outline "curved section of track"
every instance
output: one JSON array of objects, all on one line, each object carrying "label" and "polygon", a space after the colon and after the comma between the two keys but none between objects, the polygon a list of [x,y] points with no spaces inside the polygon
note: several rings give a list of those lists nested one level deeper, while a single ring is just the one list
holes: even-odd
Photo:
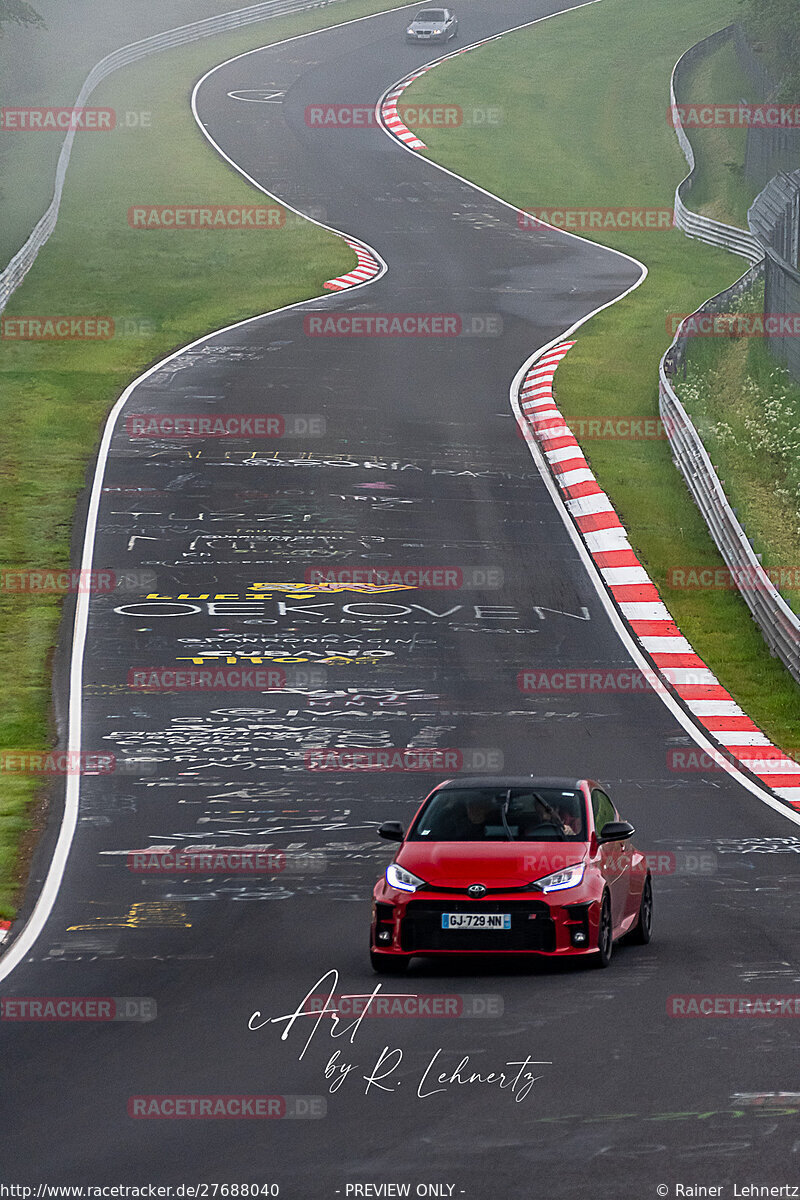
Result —
[{"label": "curved section of track", "polygon": [[[229,161],[263,190],[368,246],[391,268],[371,283],[222,330],[154,367],[128,389],[108,427],[96,483],[94,559],[153,571],[151,595],[89,597],[78,698],[83,748],[113,750],[131,773],[80,779],[75,835],[41,933],[3,982],[4,995],[153,996],[158,1020],[96,1027],[1,1022],[5,1174],[75,1183],[148,1177],[161,1183],[277,1181],[282,1197],[333,1198],[350,1184],[438,1183],[465,1197],[550,1195],[584,1198],[588,1176],[603,1194],[634,1198],[678,1172],[785,1182],[793,1143],[792,1122],[736,1115],[734,1094],[794,1089],[792,1022],[762,1022],[758,1041],[739,1020],[707,1025],[666,1017],[671,994],[791,990],[789,857],[800,845],[789,824],[725,774],[683,775],[669,769],[669,751],[691,743],[686,729],[656,695],[526,693],[517,682],[526,668],[630,667],[631,655],[554,500],[554,480],[536,473],[508,407],[508,379],[563,331],[635,285],[641,270],[623,257],[553,230],[520,230],[511,207],[404,151],[378,128],[326,130],[306,123],[310,105],[375,105],[390,84],[424,65],[424,52],[403,43],[403,14],[391,13],[247,54],[211,72],[196,95],[198,118]],[[250,1014],[290,1014],[329,968],[340,971],[337,992],[365,993],[375,985],[365,954],[371,884],[390,857],[374,830],[383,818],[406,820],[434,776],[309,771],[307,752],[357,746],[480,748],[506,770],[601,777],[662,867],[656,878],[657,937],[648,948],[621,948],[603,976],[564,968],[418,963],[401,990],[427,995],[493,994],[495,1018],[365,1020],[351,1039],[281,1037],[277,1026],[248,1030]],[[266,1122],[137,1121],[127,1114],[132,1095],[323,1095],[325,1118]],[[122,414],[284,414],[290,434],[277,441],[147,441],[130,436]],[[133,850],[265,846],[286,853],[286,870],[258,877],[133,871]],[[281,666],[290,675],[283,689],[141,691],[131,684],[133,668]],[[412,588],[376,595],[309,585],[310,568],[463,567],[460,589]],[[461,0],[461,37],[477,41],[546,14],[548,6],[526,0]],[[462,1059],[485,1074],[528,1059],[544,1065],[529,1098],[456,1081]],[[441,336],[353,336],[353,318],[456,318]],[[400,1051],[387,1092],[364,1084],[385,1046]],[[238,105],[229,93],[268,85],[285,94],[281,105]],[[333,1092],[325,1068],[335,1050],[354,1069]],[[451,1081],[429,1096],[422,1082],[429,1063]],[[318,336],[311,317],[342,318],[338,336]]]}]

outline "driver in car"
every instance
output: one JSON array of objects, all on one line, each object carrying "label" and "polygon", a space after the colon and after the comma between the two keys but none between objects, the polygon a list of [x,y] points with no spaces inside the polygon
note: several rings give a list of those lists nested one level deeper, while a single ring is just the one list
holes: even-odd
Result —
[{"label": "driver in car", "polygon": [[573,837],[579,835],[581,830],[579,815],[565,806],[558,806],[557,813],[566,834]]},{"label": "driver in car", "polygon": [[436,830],[435,836],[452,841],[468,841],[482,839],[486,836],[487,817],[495,806],[491,797],[475,793],[464,801],[458,796],[451,798],[449,803],[445,803],[444,811],[440,811],[435,822]]},{"label": "driver in car", "polygon": [[572,837],[576,831],[572,824],[572,818],[567,810],[551,808],[537,797],[533,797],[533,803],[525,806],[525,811],[519,813],[519,819],[523,829],[523,836],[530,838],[534,834],[541,831],[543,826],[548,826],[564,837]]}]

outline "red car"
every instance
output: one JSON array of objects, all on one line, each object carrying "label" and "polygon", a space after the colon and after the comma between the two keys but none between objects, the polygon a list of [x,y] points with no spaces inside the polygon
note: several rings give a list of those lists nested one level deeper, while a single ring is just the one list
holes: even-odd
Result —
[{"label": "red car", "polygon": [[643,945],[650,941],[652,928],[652,883],[645,856],[629,843],[634,827],[621,820],[605,789],[595,781],[584,779],[500,777],[443,781],[426,797],[405,835],[399,822],[385,822],[378,830],[380,836],[402,844],[374,890],[370,951],[373,968],[381,974],[402,974],[413,955],[532,954],[554,957],[587,956],[599,967],[609,966],[614,942],[624,936]]}]

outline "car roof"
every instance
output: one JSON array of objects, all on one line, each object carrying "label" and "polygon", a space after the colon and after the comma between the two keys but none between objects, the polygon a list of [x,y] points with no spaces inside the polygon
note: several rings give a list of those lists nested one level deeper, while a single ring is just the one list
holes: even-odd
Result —
[{"label": "car roof", "polygon": [[449,788],[470,787],[478,786],[495,788],[506,787],[538,786],[548,788],[558,788],[576,790],[585,782],[592,786],[596,786],[594,782],[585,778],[524,775],[516,776],[485,776],[466,777],[446,780],[436,787],[436,791]]}]

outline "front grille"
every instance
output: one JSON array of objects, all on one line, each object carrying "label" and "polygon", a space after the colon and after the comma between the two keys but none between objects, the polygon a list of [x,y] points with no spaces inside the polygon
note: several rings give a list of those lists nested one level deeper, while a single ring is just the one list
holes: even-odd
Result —
[{"label": "front grille", "polygon": [[[517,893],[532,893],[541,894],[540,888],[531,884],[526,884],[519,886],[486,888],[486,895],[507,895]],[[469,890],[467,886],[461,887],[448,887],[437,884],[427,886],[438,894],[449,894],[465,896],[469,896]],[[421,888],[417,890],[421,893],[425,890]],[[507,911],[504,907],[501,911]],[[451,911],[449,908],[444,911]]]},{"label": "front grille", "polygon": [[[453,899],[441,901],[429,900],[410,901],[406,907],[401,929],[401,946],[404,951],[417,952],[445,950],[458,951],[555,951],[555,927],[547,903],[533,900],[517,901],[468,902]],[[511,917],[511,930],[442,930],[441,917],[444,912],[465,913],[509,913]]]}]

